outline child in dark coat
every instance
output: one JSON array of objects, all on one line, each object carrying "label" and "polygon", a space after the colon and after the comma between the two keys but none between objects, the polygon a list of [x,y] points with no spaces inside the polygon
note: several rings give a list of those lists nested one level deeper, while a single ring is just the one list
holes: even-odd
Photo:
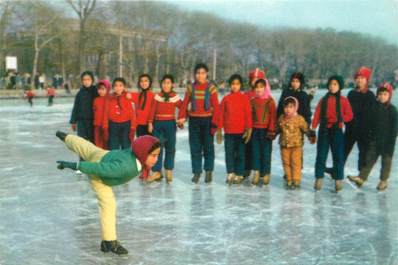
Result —
[{"label": "child in dark coat", "polygon": [[231,93],[224,97],[221,103],[219,121],[217,133],[217,143],[221,145],[222,139],[222,129],[224,129],[225,143],[225,156],[227,172],[227,183],[231,184],[234,183],[238,184],[242,182],[244,178],[243,176],[245,168],[245,148],[251,138],[252,126],[251,108],[250,104],[249,97],[240,91],[243,84],[242,76],[235,74],[230,77],[229,82]]},{"label": "child in dark coat", "polygon": [[342,189],[342,180],[344,177],[344,147],[343,124],[352,120],[353,116],[352,110],[349,101],[344,97],[340,95],[344,85],[343,77],[335,75],[330,77],[327,84],[328,92],[319,102],[316,108],[312,124],[312,129],[316,129],[320,125],[318,133],[317,151],[315,169],[315,177],[316,179],[314,187],[316,191],[322,189],[322,181],[324,176],[327,157],[330,148],[332,153],[333,163],[333,176],[335,180],[335,185],[336,193]]},{"label": "child in dark coat", "polygon": [[71,115],[70,122],[73,131],[77,131],[77,135],[94,143],[93,126],[93,104],[94,98],[98,96],[97,91],[94,85],[94,77],[93,73],[89,71],[86,71],[81,74],[81,80],[82,86],[76,96],[75,99]]},{"label": "child in dark coat", "polygon": [[385,82],[378,87],[377,94],[377,102],[373,109],[369,110],[368,117],[369,130],[370,134],[369,137],[370,141],[368,144],[368,148],[366,153],[364,166],[361,168],[359,176],[349,176],[348,178],[352,181],[360,188],[366,181],[374,165],[379,157],[381,157],[380,181],[377,187],[377,189],[381,191],[387,189],[388,179],[390,175],[398,128],[398,120],[397,110],[395,106],[391,104],[391,100],[393,91],[393,87],[389,83]]}]

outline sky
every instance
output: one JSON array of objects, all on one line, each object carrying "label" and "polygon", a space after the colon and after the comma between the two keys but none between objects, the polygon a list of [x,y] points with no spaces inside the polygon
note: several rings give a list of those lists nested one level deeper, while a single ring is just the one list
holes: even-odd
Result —
[{"label": "sky", "polygon": [[325,28],[331,27],[339,31],[354,31],[381,37],[391,43],[398,45],[398,0],[328,0],[251,0],[247,1],[207,0],[188,1],[182,0],[163,0],[178,6],[183,10],[195,10],[208,12],[224,18],[270,27]]}]

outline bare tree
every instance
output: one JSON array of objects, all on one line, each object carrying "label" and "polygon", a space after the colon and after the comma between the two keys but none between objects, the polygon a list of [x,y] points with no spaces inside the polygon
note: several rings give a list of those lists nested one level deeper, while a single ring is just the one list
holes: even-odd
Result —
[{"label": "bare tree", "polygon": [[92,13],[95,8],[96,4],[96,0],[66,0],[66,1],[72,8],[76,13],[78,15],[79,21],[79,45],[78,49],[79,57],[79,64],[80,72],[84,71],[86,67],[85,66],[85,47],[87,39],[86,38],[86,25],[89,17]]}]

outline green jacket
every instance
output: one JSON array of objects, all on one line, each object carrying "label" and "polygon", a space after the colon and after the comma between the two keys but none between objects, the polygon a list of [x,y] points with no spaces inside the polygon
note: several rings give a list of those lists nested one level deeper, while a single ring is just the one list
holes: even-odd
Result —
[{"label": "green jacket", "polygon": [[123,184],[129,181],[133,178],[139,175],[142,168],[140,163],[130,149],[126,149],[122,150],[114,150],[107,153],[98,163],[92,162],[81,161],[78,166],[78,169],[85,174],[92,175],[96,176],[101,179],[103,183],[109,186],[113,186]]}]

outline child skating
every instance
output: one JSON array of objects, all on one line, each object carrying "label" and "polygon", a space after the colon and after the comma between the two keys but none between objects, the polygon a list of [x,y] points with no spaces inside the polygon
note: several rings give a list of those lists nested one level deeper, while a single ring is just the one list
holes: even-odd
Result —
[{"label": "child skating", "polygon": [[146,177],[151,168],[155,165],[160,151],[160,144],[158,140],[151,136],[145,136],[137,138],[132,144],[130,149],[109,151],[99,148],[92,143],[78,136],[68,134],[58,131],[55,135],[65,142],[66,147],[81,157],[84,161],[77,162],[57,161],[59,169],[69,168],[73,170],[79,170],[89,176],[92,189],[96,192],[99,208],[102,239],[100,246],[101,252],[112,252],[121,255],[129,253],[117,240],[116,225],[116,202],[112,187],[113,186],[124,184],[140,174]]},{"label": "child skating", "polygon": [[380,192],[387,188],[392,165],[393,157],[398,129],[397,110],[395,106],[391,104],[393,88],[390,84],[385,82],[378,87],[377,92],[377,102],[372,110],[370,110],[368,116],[368,123],[370,135],[364,163],[358,176],[348,176],[349,180],[353,181],[359,188],[367,181],[368,177],[378,158],[381,157],[380,181],[377,188]]}]

